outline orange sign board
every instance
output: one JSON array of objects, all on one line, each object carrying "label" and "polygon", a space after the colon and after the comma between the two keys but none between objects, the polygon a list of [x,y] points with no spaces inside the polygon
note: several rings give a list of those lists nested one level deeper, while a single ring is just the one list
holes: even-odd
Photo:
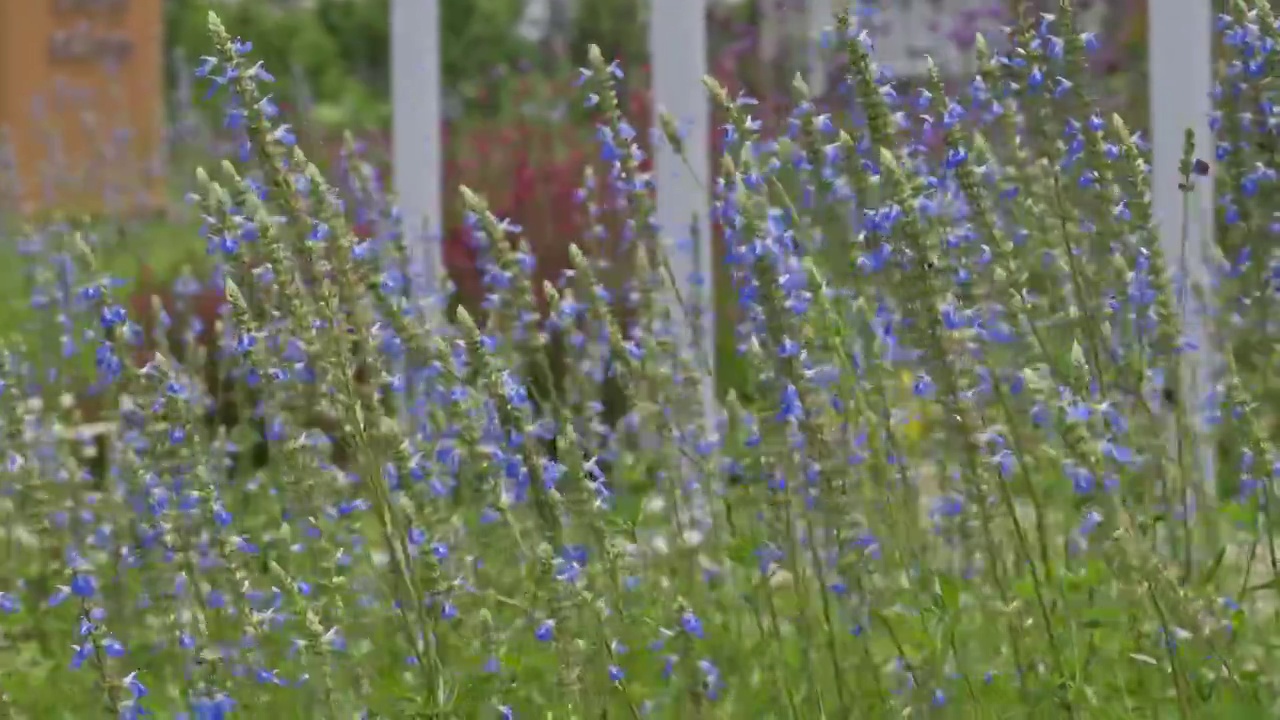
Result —
[{"label": "orange sign board", "polygon": [[[0,0],[0,185],[0,202],[15,201],[24,212],[66,209],[87,212],[133,212],[157,209],[165,194],[164,136],[163,0]],[[6,150],[12,153],[11,162],[5,162]]]}]

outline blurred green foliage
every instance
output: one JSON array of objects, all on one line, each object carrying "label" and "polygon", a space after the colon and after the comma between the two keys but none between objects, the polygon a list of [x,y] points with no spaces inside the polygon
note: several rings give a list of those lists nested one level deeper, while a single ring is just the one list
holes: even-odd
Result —
[{"label": "blurred green foliage", "polygon": [[585,64],[586,51],[590,44],[599,45],[606,57],[621,58],[630,63],[647,56],[647,24],[642,3],[635,0],[580,0],[580,7],[569,40],[570,46],[576,54],[575,61],[579,64]]},{"label": "blurred green foliage", "polygon": [[[207,15],[214,8],[233,33],[253,39],[256,54],[277,77],[276,96],[283,101],[296,103],[304,91],[314,104],[315,120],[342,130],[381,127],[389,121],[390,0],[317,0],[305,5],[282,4],[264,0],[231,3],[215,0],[170,0],[166,4],[166,31],[171,47],[181,48],[191,64],[207,49]],[[531,67],[559,73],[568,68],[547,67],[548,55],[516,31],[523,13],[523,0],[441,0],[442,79],[470,115],[493,112],[492,103],[464,102],[479,96],[492,96],[511,77],[510,68]],[[608,56],[643,58],[645,43],[642,3],[637,0],[594,0],[583,4],[565,38],[568,47],[584,50],[589,42],[599,44]],[[170,67],[171,80],[191,68]],[[305,80],[306,89],[299,88],[298,79]]]}]

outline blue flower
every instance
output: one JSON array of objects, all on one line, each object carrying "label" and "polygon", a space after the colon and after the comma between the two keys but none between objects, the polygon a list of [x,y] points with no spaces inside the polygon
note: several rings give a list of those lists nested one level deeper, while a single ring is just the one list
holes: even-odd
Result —
[{"label": "blue flower", "polygon": [[91,598],[97,593],[97,583],[96,579],[93,575],[81,573],[77,573],[72,576],[70,587],[71,592],[78,597],[83,598]]},{"label": "blue flower", "polygon": [[680,621],[681,627],[685,633],[699,639],[704,639],[704,630],[702,622],[692,611],[687,611],[681,614]]}]

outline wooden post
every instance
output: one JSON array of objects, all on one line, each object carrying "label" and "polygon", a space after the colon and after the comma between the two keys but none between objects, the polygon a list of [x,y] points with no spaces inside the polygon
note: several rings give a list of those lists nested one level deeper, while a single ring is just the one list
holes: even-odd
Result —
[{"label": "wooden post", "polygon": [[21,180],[22,196],[16,198],[21,214],[49,210],[118,214],[150,214],[165,207],[168,190],[166,172],[154,170],[165,161],[163,6],[161,0],[133,0],[129,2],[57,3],[49,1],[0,0],[0,124],[12,142],[14,179]]}]

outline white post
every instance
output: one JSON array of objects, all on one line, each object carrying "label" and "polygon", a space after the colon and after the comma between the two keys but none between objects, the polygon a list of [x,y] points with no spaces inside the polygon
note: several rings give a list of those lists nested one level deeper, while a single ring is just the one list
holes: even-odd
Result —
[{"label": "white post", "polygon": [[828,49],[822,46],[824,36],[834,24],[834,9],[832,0],[808,0],[806,9],[808,22],[806,56],[808,65],[806,81],[809,87],[812,97],[819,97],[826,93],[828,76],[827,63]]},{"label": "white post", "polygon": [[442,215],[442,92],[440,68],[440,48],[439,0],[392,0],[391,9],[393,182],[410,257],[413,298],[437,308],[441,300],[433,296],[439,292],[443,274],[441,249]]},{"label": "white post", "polygon": [[[709,219],[710,184],[710,102],[702,83],[707,67],[706,0],[653,0],[649,39],[656,112],[672,115],[682,133],[683,156],[660,137],[655,144],[655,175],[658,224],[664,238],[674,242],[667,253],[677,287],[684,302],[698,309],[696,328],[686,320],[680,307],[671,308],[684,348],[695,347],[697,363],[712,370],[703,380],[701,399],[708,432],[713,428],[715,319],[712,292],[712,242]],[[655,116],[655,128],[662,127]]]},{"label": "white post", "polygon": [[1213,159],[1215,146],[1208,124],[1211,111],[1213,22],[1211,4],[1202,0],[1163,0],[1148,7],[1150,101],[1153,142],[1152,197],[1161,246],[1175,281],[1185,334],[1199,349],[1185,353],[1179,400],[1197,426],[1199,462],[1206,486],[1205,499],[1211,501],[1215,490],[1215,453],[1209,434],[1199,427],[1199,409],[1203,398],[1212,387],[1217,360],[1206,321],[1209,308],[1199,306],[1194,288],[1209,289],[1211,252],[1214,226],[1214,190],[1211,176],[1194,178],[1195,189],[1186,195],[1180,188],[1180,164],[1186,130],[1193,129],[1196,134],[1196,153],[1201,157]]}]

